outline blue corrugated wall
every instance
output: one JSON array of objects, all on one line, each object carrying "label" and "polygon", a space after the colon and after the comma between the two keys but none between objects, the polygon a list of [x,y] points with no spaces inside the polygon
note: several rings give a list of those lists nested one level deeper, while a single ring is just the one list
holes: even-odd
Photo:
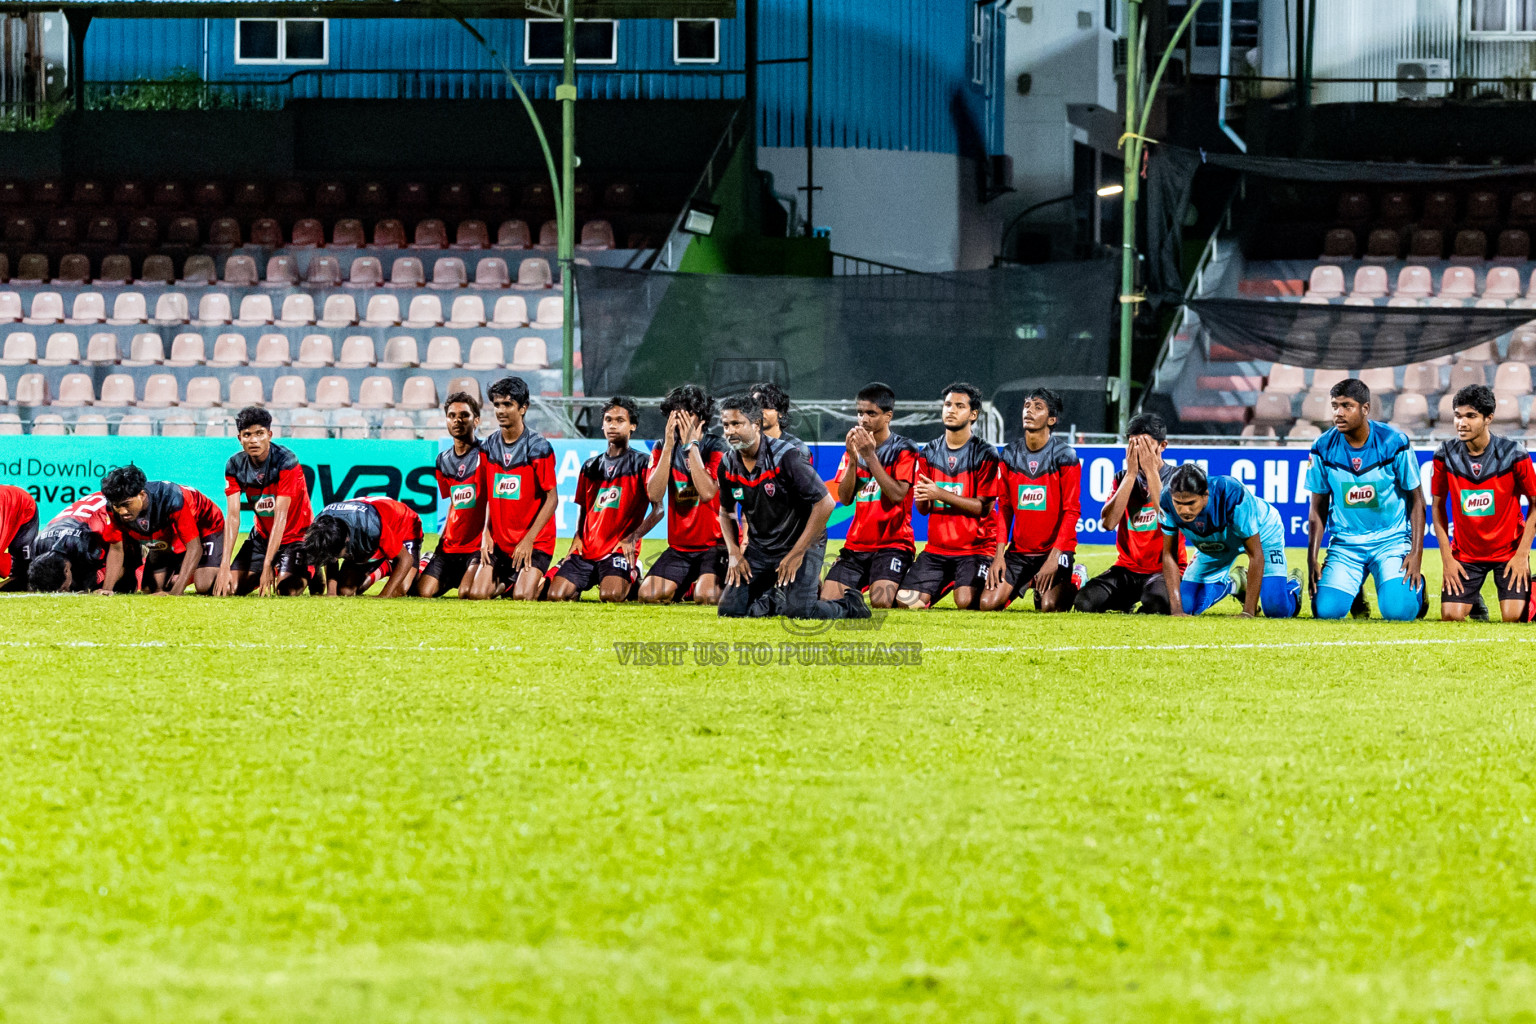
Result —
[{"label": "blue corrugated wall", "polygon": [[[969,63],[971,0],[815,0],[817,111],[813,139],[817,146],[957,153],[989,149],[994,114],[981,89],[972,84]],[[324,74],[299,74],[290,95],[365,98],[400,95],[397,78],[356,73],[382,69],[427,73],[410,96],[484,95],[495,79],[463,73],[496,70],[495,60],[452,20],[332,19],[329,56]],[[159,78],[187,69],[215,82],[255,82],[285,79],[312,66],[235,64],[233,19],[97,19],[86,38],[86,79],[93,82]],[[743,63],[742,19],[721,22],[721,62],[714,65],[679,65],[673,62],[672,23],[664,20],[625,21],[619,25],[617,65],[582,68],[578,78],[583,98],[739,98],[743,93]],[[804,146],[805,66],[792,64],[761,68],[759,132],[763,146]],[[760,56],[764,59],[804,56],[806,0],[761,0]],[[519,19],[475,21],[476,28],[514,68],[522,68],[524,22]],[[524,81],[535,96],[552,95],[555,74],[547,64]],[[671,75],[636,75],[634,71],[681,71]]]}]

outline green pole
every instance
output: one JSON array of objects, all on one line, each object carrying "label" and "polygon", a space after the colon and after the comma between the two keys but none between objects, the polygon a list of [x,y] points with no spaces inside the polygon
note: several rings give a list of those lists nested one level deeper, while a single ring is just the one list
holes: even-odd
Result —
[{"label": "green pole", "polygon": [[1137,126],[1138,74],[1141,57],[1139,47],[1140,25],[1140,0],[1126,0],[1127,64],[1125,83],[1125,152],[1123,189],[1122,260],[1120,297],[1120,380],[1118,432],[1123,438],[1129,424],[1134,310],[1133,298],[1135,265],[1135,218],[1139,149],[1135,136]]},{"label": "green pole", "polygon": [[574,309],[575,297],[574,274],[575,223],[574,196],[575,143],[576,65],[574,0],[565,0],[564,17],[564,64],[563,83],[556,90],[562,113],[562,171],[560,185],[561,193],[556,204],[557,225],[559,238],[558,258],[561,268],[564,309],[562,328],[562,392],[567,398],[574,394]]}]

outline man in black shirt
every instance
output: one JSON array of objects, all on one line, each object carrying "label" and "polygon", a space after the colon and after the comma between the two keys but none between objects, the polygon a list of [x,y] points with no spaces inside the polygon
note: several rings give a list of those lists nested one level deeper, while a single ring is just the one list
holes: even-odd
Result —
[{"label": "man in black shirt", "polygon": [[[721,527],[728,553],[726,585],[719,600],[720,617],[762,617],[782,615],[792,618],[819,619],[866,618],[870,613],[858,590],[850,590],[838,601],[817,601],[825,544],[825,527],[835,504],[821,479],[790,443],[767,436],[762,427],[762,411],[749,396],[730,398],[721,404],[721,426],[730,451],[721,461],[718,472]],[[746,544],[739,539],[735,514],[739,505],[747,524]]]}]

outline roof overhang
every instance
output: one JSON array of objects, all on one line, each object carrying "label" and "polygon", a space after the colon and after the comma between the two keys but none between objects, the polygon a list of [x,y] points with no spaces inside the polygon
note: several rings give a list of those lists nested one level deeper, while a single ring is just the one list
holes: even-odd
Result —
[{"label": "roof overhang", "polygon": [[[517,0],[495,3],[484,0],[275,0],[37,0],[0,0],[0,12],[16,14],[58,11],[104,18],[263,17],[446,18],[453,17],[497,19],[547,16]],[[657,18],[735,18],[736,0],[574,0],[578,18],[652,19]],[[556,11],[560,4],[546,2],[540,5]]]}]

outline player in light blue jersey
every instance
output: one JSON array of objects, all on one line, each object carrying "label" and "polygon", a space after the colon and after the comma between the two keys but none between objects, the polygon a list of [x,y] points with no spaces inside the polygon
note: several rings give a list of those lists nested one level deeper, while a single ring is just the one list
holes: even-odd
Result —
[{"label": "player in light blue jersey", "polygon": [[[1198,615],[1227,596],[1238,596],[1244,605],[1243,616],[1252,617],[1260,607],[1269,618],[1294,618],[1300,610],[1300,582],[1287,573],[1284,526],[1277,510],[1229,475],[1210,477],[1195,463],[1180,466],[1169,480],[1160,501],[1159,520],[1164,534],[1163,571],[1172,616]],[[1177,540],[1182,531],[1188,545],[1198,551],[1179,580]],[[1249,557],[1247,583],[1241,586],[1232,578],[1233,563],[1245,551]]]},{"label": "player in light blue jersey", "polygon": [[[1391,621],[1412,621],[1427,609],[1421,571],[1425,514],[1418,461],[1406,436],[1387,424],[1369,420],[1371,392],[1360,380],[1351,378],[1336,384],[1330,391],[1335,426],[1313,444],[1305,485],[1312,495],[1309,522],[1308,572],[1315,617],[1338,620],[1348,615],[1367,574],[1374,579],[1380,612]],[[1318,560],[1325,527],[1332,532],[1325,563],[1319,568]]]}]

